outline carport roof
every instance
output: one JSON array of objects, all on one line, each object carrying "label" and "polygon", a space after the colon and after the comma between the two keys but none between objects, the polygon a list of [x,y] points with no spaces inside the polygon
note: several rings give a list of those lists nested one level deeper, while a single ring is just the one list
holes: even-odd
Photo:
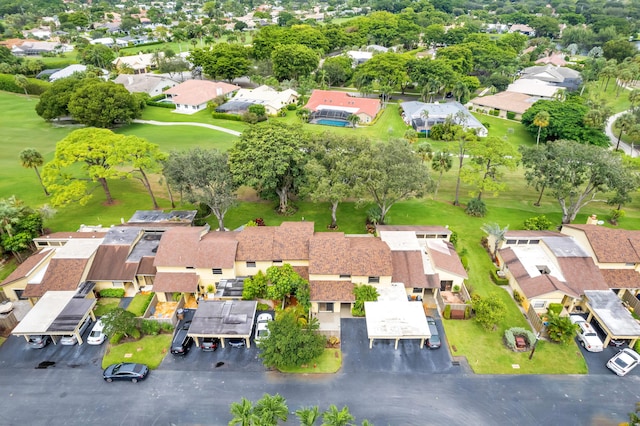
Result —
[{"label": "carport roof", "polygon": [[76,291],[49,291],[42,296],[38,302],[28,313],[12,332],[13,335],[69,334],[74,331],[82,319],[86,317],[97,301],[94,299],[75,298]]},{"label": "carport roof", "polygon": [[368,338],[375,339],[429,338],[431,336],[422,303],[420,302],[410,302],[405,300],[403,301],[389,301],[365,302],[365,308]]},{"label": "carport roof", "polygon": [[610,331],[612,337],[624,337],[633,338],[640,337],[640,326],[628,310],[624,307],[622,302],[613,291],[609,290],[600,291],[592,290],[584,291],[588,301],[588,306],[601,324]]},{"label": "carport roof", "polygon": [[257,306],[257,301],[237,301],[200,301],[198,307],[190,325],[188,335],[198,337],[248,337],[251,335]]}]

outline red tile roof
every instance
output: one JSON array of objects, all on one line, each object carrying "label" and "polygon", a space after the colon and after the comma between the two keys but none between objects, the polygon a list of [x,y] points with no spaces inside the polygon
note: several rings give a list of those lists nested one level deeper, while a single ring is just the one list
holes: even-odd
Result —
[{"label": "red tile roof", "polygon": [[83,274],[88,263],[89,259],[76,259],[60,258],[62,259],[52,258],[40,284],[28,284],[23,293],[23,297],[41,297],[46,291],[69,291],[76,290],[82,279]]},{"label": "red tile roof", "polygon": [[614,229],[601,226],[591,225],[579,225],[570,224],[562,226],[583,231],[588,240],[599,263],[640,263],[640,231],[633,231],[621,229]]},{"label": "red tile roof", "polygon": [[316,302],[350,302],[355,301],[355,297],[353,293],[354,284],[349,281],[310,281],[310,300]]},{"label": "red tile roof", "polygon": [[168,292],[191,293],[197,292],[199,279],[196,273],[163,272],[159,272],[154,279],[153,290],[155,292]]},{"label": "red tile roof", "polygon": [[238,86],[222,82],[215,82],[204,80],[188,80],[163,92],[172,96],[172,100],[176,103],[187,105],[200,105],[222,95],[227,95],[241,88]]},{"label": "red tile roof", "polygon": [[0,287],[6,285],[15,281],[26,277],[31,271],[34,268],[48,256],[55,252],[55,250],[49,249],[44,249],[29,257],[22,263],[8,276],[0,283]]},{"label": "red tile roof", "polygon": [[321,109],[331,109],[331,107],[337,107],[336,109],[342,110],[345,108],[352,108],[357,110],[353,114],[363,113],[373,118],[377,115],[381,108],[381,102],[377,99],[356,97],[352,94],[345,92],[318,90],[314,90],[309,100],[305,106],[308,110],[315,111]]}]

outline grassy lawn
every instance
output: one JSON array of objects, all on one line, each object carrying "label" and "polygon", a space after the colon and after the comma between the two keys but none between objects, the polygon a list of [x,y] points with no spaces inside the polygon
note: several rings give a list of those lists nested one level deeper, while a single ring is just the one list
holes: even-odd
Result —
[{"label": "grassy lawn", "polygon": [[340,349],[325,348],[323,354],[306,365],[301,367],[281,368],[278,370],[284,373],[295,373],[299,374],[303,373],[322,374],[330,374],[335,373],[341,368],[342,358]]},{"label": "grassy lawn", "polygon": [[2,337],[0,337],[0,346],[2,346],[2,345],[6,340],[6,338]]},{"label": "grassy lawn", "polygon": [[129,135],[135,135],[146,139],[150,142],[157,144],[165,151],[190,149],[196,146],[206,148],[215,148],[225,151],[229,149],[238,137],[227,133],[201,127],[187,126],[158,126],[143,124],[132,124],[123,128],[115,130],[118,133]]},{"label": "grassy lawn", "polygon": [[117,308],[121,300],[122,299],[116,298],[99,298],[97,302],[96,306],[94,310],[94,314],[98,317],[102,316],[116,308]]},{"label": "grassy lawn", "polygon": [[174,110],[160,107],[147,106],[143,111],[141,119],[146,120],[152,120],[168,122],[194,122],[210,124],[241,132],[247,128],[249,124],[237,121],[220,119],[213,119],[209,111],[207,110],[203,110],[191,115],[182,114],[174,112]]},{"label": "grassy lawn", "polygon": [[[117,345],[109,345],[102,361],[102,369],[110,365],[116,363],[123,362],[142,363],[147,365],[150,369],[154,369],[159,366],[167,352],[172,339],[172,334],[162,334],[155,336],[146,336],[137,341],[124,343]],[[125,357],[125,354],[131,354],[131,357]]]},{"label": "grassy lawn", "polygon": [[133,313],[137,316],[142,316],[149,305],[153,297],[154,293],[137,293],[134,297],[129,305],[126,310]]},{"label": "grassy lawn", "polygon": [[18,265],[14,257],[12,257],[4,263],[0,268],[0,282],[4,280],[6,278],[16,269]]}]

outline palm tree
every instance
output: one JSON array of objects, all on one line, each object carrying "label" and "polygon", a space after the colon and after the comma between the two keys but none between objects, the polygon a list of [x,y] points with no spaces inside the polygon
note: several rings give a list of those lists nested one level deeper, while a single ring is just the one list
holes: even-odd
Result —
[{"label": "palm tree", "polygon": [[629,100],[631,104],[632,109],[635,110],[640,102],[640,89],[633,89],[629,94]]},{"label": "palm tree", "polygon": [[286,422],[288,415],[288,409],[285,398],[278,394],[274,395],[264,394],[262,398],[256,402],[254,409],[254,414],[258,416],[261,426],[276,426],[281,421]]},{"label": "palm tree", "polygon": [[616,152],[620,147],[620,140],[622,137],[622,133],[627,131],[636,124],[636,116],[630,112],[626,112],[617,118],[613,125],[619,129],[620,129],[620,133],[618,135],[618,143],[616,143]]},{"label": "palm tree", "polygon": [[541,134],[541,130],[544,126],[546,128],[549,124],[550,116],[548,112],[544,111],[539,111],[534,118],[533,123],[534,125],[538,126],[538,130],[536,144],[537,145],[539,144],[540,134]]},{"label": "palm tree", "polygon": [[508,225],[502,228],[496,223],[487,223],[489,224],[484,224],[481,228],[484,232],[494,239],[494,245],[492,254],[494,261],[496,258],[498,247],[501,242],[505,240],[505,236],[508,230]]},{"label": "palm tree", "polygon": [[431,166],[434,171],[439,172],[439,176],[435,186],[434,195],[434,200],[436,199],[440,183],[444,172],[448,172],[452,167],[452,159],[448,151],[444,150],[439,152],[433,157]]},{"label": "palm tree", "polygon": [[33,168],[42,187],[46,196],[50,195],[47,190],[43,182],[40,174],[38,168],[43,165],[44,161],[42,154],[34,148],[26,148],[20,152],[20,157],[21,165],[26,168]]},{"label": "palm tree", "polygon": [[229,422],[229,426],[233,426],[237,425],[244,426],[252,426],[259,422],[259,418],[254,412],[253,403],[247,399],[243,397],[240,403],[236,402],[233,402],[230,407],[230,412],[233,417]]},{"label": "palm tree", "polygon": [[416,146],[416,153],[420,158],[422,163],[423,163],[427,160],[431,160],[433,157],[433,150],[431,146],[428,142],[422,142]]},{"label": "palm tree", "polygon": [[305,123],[308,122],[309,118],[310,118],[311,112],[309,109],[305,108],[301,108],[296,111],[296,114],[301,121]]},{"label": "palm tree", "polygon": [[298,418],[300,422],[300,426],[313,426],[320,417],[319,410],[318,406],[314,406],[312,407],[305,407],[297,410],[295,413]]},{"label": "palm tree", "polygon": [[609,82],[611,78],[616,76],[617,72],[617,67],[614,60],[613,62],[609,62],[607,66],[604,67],[600,73],[600,77],[604,77],[605,84],[604,91],[606,92]]},{"label": "palm tree", "polygon": [[358,115],[354,114],[350,114],[347,118],[347,121],[351,124],[353,128],[356,128],[357,124],[360,122],[360,118]]},{"label": "palm tree", "polygon": [[354,421],[355,417],[350,413],[348,407],[344,406],[342,410],[338,410],[336,406],[332,404],[327,411],[324,412],[323,417],[323,421],[322,426],[345,426],[349,425],[349,423]]},{"label": "palm tree", "polygon": [[453,95],[454,95],[459,103],[462,99],[467,97],[471,94],[467,86],[464,82],[460,81],[457,81],[452,90]]},{"label": "palm tree", "polygon": [[420,111],[420,118],[424,121],[424,125],[425,133],[426,134],[428,130],[428,127],[429,111],[425,108]]}]

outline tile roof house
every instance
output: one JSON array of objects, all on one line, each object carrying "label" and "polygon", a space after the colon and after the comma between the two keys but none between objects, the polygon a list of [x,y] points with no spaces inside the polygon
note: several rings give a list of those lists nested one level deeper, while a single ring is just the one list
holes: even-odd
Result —
[{"label": "tile roof house", "polygon": [[581,73],[570,68],[558,66],[551,64],[536,66],[525,68],[521,73],[521,79],[536,79],[572,91],[578,90],[582,83]]},{"label": "tile roof house", "polygon": [[112,63],[116,69],[120,70],[129,69],[133,70],[133,74],[143,74],[149,72],[152,68],[157,66],[154,58],[154,54],[150,53],[142,54],[144,53],[138,53],[137,55],[127,56],[122,56],[114,59]]},{"label": "tile roof house", "polygon": [[21,299],[28,282],[39,280],[49,264],[51,258],[55,252],[55,248],[44,248],[29,257],[22,263],[8,276],[0,283],[0,287],[3,291],[6,297],[14,301]]},{"label": "tile roof house", "polygon": [[541,99],[540,97],[528,95],[523,93],[507,92],[506,91],[492,95],[477,97],[468,102],[475,110],[486,114],[493,110],[499,111],[499,117],[503,118],[507,118],[507,113],[513,113],[515,119],[521,119],[522,114],[528,109],[537,101]]},{"label": "tile roof house", "polygon": [[205,80],[188,80],[176,86],[164,91],[168,99],[172,101],[176,106],[176,113],[192,114],[204,109],[206,109],[208,102],[220,96],[228,98],[241,87],[223,82],[216,82]]},{"label": "tile roof house", "polygon": [[358,97],[351,93],[322,90],[314,90],[305,107],[312,112],[311,116],[310,123],[315,124],[323,124],[321,119],[334,119],[343,120],[346,124],[347,117],[353,114],[359,117],[361,123],[371,123],[383,107],[379,99]]},{"label": "tile roof house", "polygon": [[443,123],[447,120],[452,120],[454,123],[462,125],[465,129],[474,129],[479,137],[487,137],[488,131],[460,102],[432,103],[427,103],[415,101],[409,101],[399,104],[402,111],[402,117],[406,124],[412,126],[416,131],[428,133],[433,125]]},{"label": "tile roof house", "polygon": [[283,91],[278,91],[266,85],[262,85],[254,89],[241,89],[237,91],[234,97],[224,104],[215,109],[217,112],[234,113],[240,114],[246,112],[251,105],[264,105],[267,114],[275,115],[288,105],[296,103],[299,97],[298,93],[290,88]]},{"label": "tile roof house", "polygon": [[177,81],[161,76],[146,73],[144,74],[121,74],[113,81],[118,84],[122,84],[130,93],[146,93],[152,97],[162,94],[164,90],[175,86],[179,84]]}]

